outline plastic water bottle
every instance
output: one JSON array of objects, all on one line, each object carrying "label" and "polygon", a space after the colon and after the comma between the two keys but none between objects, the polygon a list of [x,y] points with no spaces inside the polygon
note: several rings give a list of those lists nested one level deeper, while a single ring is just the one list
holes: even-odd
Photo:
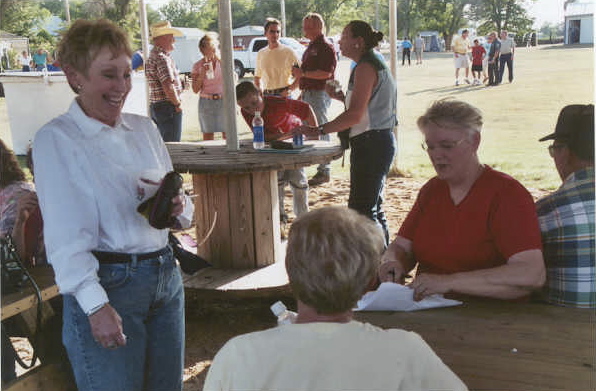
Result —
[{"label": "plastic water bottle", "polygon": [[261,116],[260,111],[256,111],[254,117],[252,121],[253,141],[253,148],[257,150],[265,148],[264,133],[264,122]]},{"label": "plastic water bottle", "polygon": [[280,301],[276,301],[270,308],[273,313],[277,318],[278,327],[280,325],[290,324],[295,322],[297,315],[297,313],[288,310],[286,306]]}]

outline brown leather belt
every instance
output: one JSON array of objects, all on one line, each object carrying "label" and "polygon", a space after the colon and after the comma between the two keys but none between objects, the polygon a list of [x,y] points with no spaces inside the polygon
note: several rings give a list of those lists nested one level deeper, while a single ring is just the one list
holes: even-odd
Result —
[{"label": "brown leather belt", "polygon": [[287,87],[284,87],[276,89],[265,89],[264,92],[266,94],[274,95],[279,94],[288,90],[289,88],[289,86],[285,86]]},{"label": "brown leather belt", "polygon": [[201,92],[200,97],[203,98],[211,100],[219,100],[223,98],[221,94],[212,94],[202,93]]}]

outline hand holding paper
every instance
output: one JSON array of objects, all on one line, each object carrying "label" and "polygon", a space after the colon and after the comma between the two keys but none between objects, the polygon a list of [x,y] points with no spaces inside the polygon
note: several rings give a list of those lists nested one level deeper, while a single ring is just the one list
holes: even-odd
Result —
[{"label": "hand holding paper", "polygon": [[381,284],[376,291],[368,292],[358,301],[356,311],[413,311],[432,308],[462,305],[461,301],[446,299],[441,295],[432,295],[427,297],[420,301],[414,301],[413,295],[414,291],[410,287],[390,282],[386,282]]}]

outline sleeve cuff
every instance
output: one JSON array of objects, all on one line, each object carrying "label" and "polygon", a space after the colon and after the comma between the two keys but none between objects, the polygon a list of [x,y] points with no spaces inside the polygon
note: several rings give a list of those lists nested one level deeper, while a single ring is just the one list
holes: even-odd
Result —
[{"label": "sleeve cuff", "polygon": [[86,286],[75,293],[75,297],[81,308],[85,314],[89,313],[95,308],[109,302],[106,292],[98,282],[95,282],[87,286]]},{"label": "sleeve cuff", "polygon": [[185,206],[182,214],[177,217],[179,222],[182,229],[190,228],[192,224],[192,220],[194,212],[194,204],[192,200],[188,195],[184,195],[185,201]]}]

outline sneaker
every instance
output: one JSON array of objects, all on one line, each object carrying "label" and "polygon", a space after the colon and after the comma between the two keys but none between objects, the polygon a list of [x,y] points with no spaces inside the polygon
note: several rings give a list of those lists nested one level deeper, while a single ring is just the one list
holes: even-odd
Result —
[{"label": "sneaker", "polygon": [[455,84],[455,86],[459,86],[460,82],[459,84],[459,80],[456,79]]},{"label": "sneaker", "polygon": [[470,80],[467,78],[465,78],[464,81],[468,84],[470,84]]},{"label": "sneaker", "polygon": [[314,187],[330,181],[330,174],[328,173],[318,171],[308,182],[308,186]]}]

